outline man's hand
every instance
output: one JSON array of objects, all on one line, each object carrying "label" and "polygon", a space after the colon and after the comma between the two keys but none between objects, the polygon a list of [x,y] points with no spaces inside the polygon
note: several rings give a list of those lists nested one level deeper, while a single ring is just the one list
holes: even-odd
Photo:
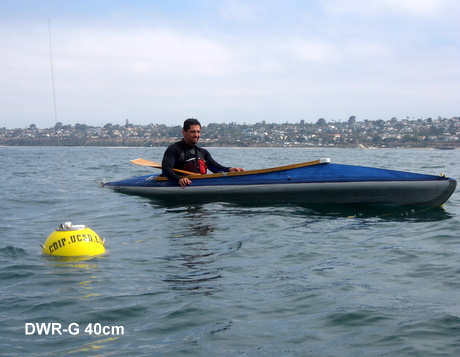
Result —
[{"label": "man's hand", "polygon": [[183,178],[181,178],[178,182],[181,187],[185,188],[186,186],[191,184],[192,182],[189,178],[185,177]]},{"label": "man's hand", "polygon": [[237,167],[233,167],[229,169],[229,172],[233,172],[246,171],[245,169]]}]

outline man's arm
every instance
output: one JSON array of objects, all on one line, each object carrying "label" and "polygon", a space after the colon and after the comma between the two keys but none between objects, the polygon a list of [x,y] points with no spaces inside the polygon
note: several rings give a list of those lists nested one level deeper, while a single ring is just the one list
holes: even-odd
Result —
[{"label": "man's arm", "polygon": [[204,156],[204,159],[208,167],[208,169],[214,173],[222,171],[225,172],[229,172],[230,168],[231,167],[226,167],[218,163],[213,159],[211,155],[206,149],[200,148]]},{"label": "man's arm", "polygon": [[163,175],[169,179],[170,180],[178,182],[181,178],[181,177],[174,172],[173,169],[176,157],[176,149],[174,145],[170,145],[166,150],[163,157],[162,164],[162,169]]},{"label": "man's arm", "polygon": [[222,171],[225,172],[246,171],[242,168],[236,167],[226,167],[218,163],[214,160],[209,152],[205,149],[201,149],[204,155],[206,163],[208,167],[208,169],[214,173]]}]

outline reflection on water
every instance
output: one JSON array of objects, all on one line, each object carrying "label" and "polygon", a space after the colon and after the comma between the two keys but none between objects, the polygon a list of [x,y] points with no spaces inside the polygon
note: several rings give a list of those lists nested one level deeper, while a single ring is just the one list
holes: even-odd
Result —
[{"label": "reflection on water", "polygon": [[211,214],[201,206],[194,206],[192,207],[187,207],[185,210],[185,219],[188,220],[189,224],[188,228],[191,235],[202,236],[206,236],[211,233],[216,229],[214,223],[208,222],[211,218]]},{"label": "reflection on water", "polygon": [[349,217],[370,218],[374,217],[386,220],[403,221],[407,220],[424,222],[431,221],[439,221],[451,219],[452,215],[444,210],[442,207],[422,208],[398,207],[356,206],[339,206],[325,205],[323,206],[308,207],[308,214],[326,216]]},{"label": "reflection on water", "polygon": [[[292,204],[288,203],[284,204],[273,204],[233,203],[217,203],[212,205],[218,209],[225,209],[227,214],[229,213],[228,208],[231,207],[239,212],[249,209],[260,209],[266,211],[261,213],[268,213],[278,209],[294,210],[304,215],[315,216],[343,217],[378,218],[398,221],[405,220],[425,222],[426,221],[441,221],[453,218],[452,214],[448,212],[442,207],[431,207],[427,208],[415,207],[394,207],[363,205],[352,205],[312,204],[304,205],[296,203]],[[169,213],[179,213],[184,212],[184,206],[174,204],[156,201],[152,199],[150,204],[155,207],[166,207]],[[192,218],[206,217],[206,208],[210,204],[202,204],[186,208]],[[188,227],[198,234],[202,230],[202,235],[206,235],[215,229],[213,225],[201,222],[197,225]]]},{"label": "reflection on water", "polygon": [[[59,282],[59,288],[58,293],[63,295],[61,296],[73,295],[77,298],[83,300],[102,295],[97,289],[93,290],[101,284],[101,278],[97,275],[97,271],[100,267],[99,262],[106,255],[100,256],[63,257],[57,256],[52,256],[43,254],[43,257],[46,261],[51,269],[48,273],[55,276],[55,280]],[[78,292],[76,296],[75,295],[76,290]]]},{"label": "reflection on water", "polygon": [[66,267],[76,268],[89,269],[97,267],[96,260],[101,258],[101,256],[78,256],[74,257],[70,256],[55,256],[43,254],[44,259],[48,260],[50,262],[55,266]]},{"label": "reflection on water", "polygon": [[167,213],[174,213],[181,224],[176,228],[178,233],[169,238],[170,250],[172,252],[163,258],[168,262],[167,270],[171,271],[163,281],[169,284],[170,288],[173,290],[189,294],[199,294],[210,295],[217,291],[215,280],[222,278],[220,271],[224,268],[217,264],[219,256],[238,250],[241,245],[236,245],[228,244],[215,239],[216,225],[211,221],[215,219],[212,213],[202,206],[192,206],[170,209]]},{"label": "reflection on water", "polygon": [[[442,207],[432,208],[377,207],[361,206],[343,206],[323,205],[303,207],[298,205],[246,205],[222,203],[223,204],[207,204],[184,207],[171,207],[167,209],[169,214],[173,214],[175,218],[172,224],[178,223],[176,229],[177,233],[169,238],[169,254],[163,258],[169,263],[166,267],[168,273],[163,281],[168,284],[170,289],[186,294],[198,294],[211,295],[218,291],[218,285],[215,281],[222,278],[221,272],[225,267],[221,266],[220,256],[238,251],[242,245],[241,240],[229,242],[227,236],[225,242],[219,239],[220,234],[219,230],[224,226],[221,222],[216,224],[216,220],[224,217],[235,216],[258,216],[283,217],[302,216],[322,219],[327,217],[348,218],[374,218],[386,221],[405,222],[435,222],[451,219],[452,215],[445,211]],[[325,226],[321,226],[323,231]],[[349,225],[347,229],[352,229]],[[296,229],[291,227],[291,231]]]}]

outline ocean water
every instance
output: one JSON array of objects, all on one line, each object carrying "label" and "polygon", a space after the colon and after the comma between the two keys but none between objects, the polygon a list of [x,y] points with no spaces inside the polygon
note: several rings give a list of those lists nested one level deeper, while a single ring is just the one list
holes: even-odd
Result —
[{"label": "ocean water", "polygon": [[[102,179],[115,180],[157,171],[130,164],[128,160],[140,157],[160,162],[164,148],[67,148],[1,147],[0,152],[1,173],[0,188],[0,356],[282,356],[460,356],[460,197],[458,189],[441,209],[376,209],[328,207],[317,209],[295,205],[258,206],[217,203],[192,206],[165,206],[147,198],[120,194],[97,185]],[[217,161],[227,165],[256,169],[329,157],[335,163],[354,164],[460,177],[460,151],[421,150],[297,149],[214,148],[210,150]],[[42,255],[40,246],[59,224],[67,221],[87,225],[106,239],[107,254],[87,260],[62,260]],[[55,325],[53,334],[38,327]]]}]

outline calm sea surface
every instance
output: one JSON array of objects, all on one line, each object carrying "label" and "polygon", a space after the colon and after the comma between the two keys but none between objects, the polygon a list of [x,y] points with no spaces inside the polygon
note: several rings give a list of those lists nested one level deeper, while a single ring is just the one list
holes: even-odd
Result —
[{"label": "calm sea surface", "polygon": [[[140,157],[160,162],[164,148],[18,148],[1,147],[0,152],[1,175],[0,186],[0,356],[273,356],[459,356],[460,352],[460,197],[458,189],[443,208],[423,210],[377,210],[326,208],[320,210],[294,205],[258,206],[217,203],[192,206],[163,206],[147,198],[124,195],[98,186],[97,181],[120,179],[159,171],[130,164],[128,160]],[[254,169],[301,162],[326,157],[337,163],[364,165],[433,174],[444,173],[460,179],[460,151],[421,150],[297,149],[242,149],[210,148],[215,159],[223,164]],[[88,260],[62,261],[41,254],[40,246],[59,224],[67,221],[87,225],[106,239],[107,255]],[[70,331],[52,334],[31,333],[30,325],[53,322]],[[89,326],[94,328],[92,334],[84,330]]]}]

